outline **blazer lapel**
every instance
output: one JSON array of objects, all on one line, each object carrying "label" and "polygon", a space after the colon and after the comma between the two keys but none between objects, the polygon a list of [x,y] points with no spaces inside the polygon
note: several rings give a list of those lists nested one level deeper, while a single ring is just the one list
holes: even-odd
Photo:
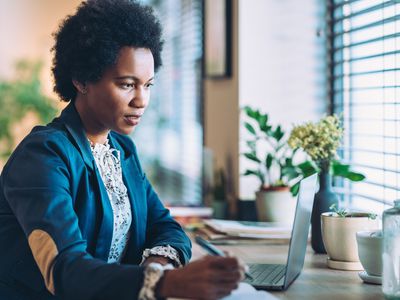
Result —
[{"label": "blazer lapel", "polygon": [[96,175],[96,182],[97,186],[100,196],[100,200],[103,208],[102,215],[102,221],[99,230],[96,247],[95,253],[95,257],[100,258],[107,262],[110,251],[113,233],[113,225],[114,219],[113,212],[109,197],[100,174],[97,167],[94,165],[94,171]]},{"label": "blazer lapel", "polygon": [[52,122],[59,123],[63,124],[72,137],[76,147],[81,154],[86,166],[91,170],[93,170],[94,164],[94,160],[91,151],[89,142],[84,131],[82,122],[78,113],[75,108],[74,103],[70,102],[67,106],[62,112],[59,118],[57,118]]}]

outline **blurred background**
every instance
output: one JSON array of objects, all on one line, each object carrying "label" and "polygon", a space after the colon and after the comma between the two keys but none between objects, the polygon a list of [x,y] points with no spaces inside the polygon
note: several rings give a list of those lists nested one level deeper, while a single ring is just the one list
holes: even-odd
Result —
[{"label": "blurred background", "polygon": [[[227,218],[237,218],[240,214],[240,204],[251,202],[259,185],[255,178],[240,176],[252,163],[241,154],[245,151],[248,133],[243,125],[243,114],[241,109],[247,105],[268,113],[270,121],[289,132],[294,124],[318,120],[325,114],[337,113],[342,115],[346,134],[339,152],[341,158],[368,177],[359,183],[335,181],[335,189],[346,206],[362,208],[380,212],[399,197],[399,146],[400,114],[398,105],[400,54],[400,5],[397,1],[371,0],[303,0],[141,0],[147,4],[153,6],[163,25],[165,42],[163,54],[163,66],[157,75],[150,105],[142,122],[132,137],[136,144],[147,175],[166,204],[170,206],[210,206],[216,191],[216,172],[221,169],[224,175],[223,196],[228,206]],[[65,16],[74,12],[81,0],[0,0],[0,145],[2,166],[12,150],[34,125],[49,122],[64,106],[52,91],[51,62],[52,34]]]}]

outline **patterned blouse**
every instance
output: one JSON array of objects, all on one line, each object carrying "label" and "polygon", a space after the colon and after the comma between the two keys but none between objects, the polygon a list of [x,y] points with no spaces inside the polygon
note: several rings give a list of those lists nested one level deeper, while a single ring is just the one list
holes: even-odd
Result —
[{"label": "patterned blouse", "polygon": [[127,243],[129,239],[130,228],[132,220],[130,203],[127,192],[127,189],[123,182],[119,151],[110,147],[108,140],[106,140],[105,144],[91,143],[91,148],[95,161],[108,194],[113,212],[114,221],[112,241],[108,261],[109,263],[120,262],[125,251]]}]

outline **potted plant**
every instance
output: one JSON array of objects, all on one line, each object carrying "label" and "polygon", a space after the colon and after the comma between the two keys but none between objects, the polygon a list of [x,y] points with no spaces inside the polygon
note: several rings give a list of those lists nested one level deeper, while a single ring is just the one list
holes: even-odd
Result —
[{"label": "potted plant", "polygon": [[332,185],[331,176],[339,176],[354,181],[359,181],[364,180],[365,176],[350,169],[350,165],[342,163],[338,160],[337,151],[342,139],[344,130],[338,116],[337,115],[326,116],[316,123],[308,122],[294,127],[287,142],[292,149],[303,149],[315,163],[319,176],[319,190],[315,196],[311,222],[312,228],[311,245],[315,252],[320,253],[326,253],[322,239],[321,230],[321,213],[328,212],[330,207],[334,204],[338,206],[338,196],[331,190]]},{"label": "potted plant", "polygon": [[41,62],[34,62],[23,60],[16,62],[16,73],[15,80],[0,81],[0,104],[1,108],[0,113],[0,159],[5,160],[10,154],[17,141],[13,129],[27,115],[31,114],[36,121],[45,122],[49,121],[55,116],[56,110],[53,104],[54,102],[42,93],[39,77],[42,64]]},{"label": "potted plant", "polygon": [[364,270],[359,260],[356,234],[358,231],[373,230],[379,229],[379,222],[376,214],[374,214],[363,212],[348,212],[342,209],[337,209],[336,204],[332,204],[330,208],[334,212],[326,212],[321,214],[322,234],[323,242],[328,255],[327,266],[334,269],[351,270]]},{"label": "potted plant", "polygon": [[298,182],[301,177],[310,175],[315,172],[316,166],[313,166],[313,162],[307,160],[297,164],[293,161],[296,153],[297,149],[293,150],[288,146],[284,131],[280,125],[274,126],[269,123],[269,115],[247,106],[243,108],[247,118],[244,125],[251,137],[246,141],[247,147],[247,151],[242,154],[255,165],[255,168],[246,170],[243,176],[256,176],[260,183],[259,189],[256,193],[256,204],[258,219],[260,221],[287,223],[293,223],[296,200],[294,197],[298,191]]},{"label": "potted plant", "polygon": [[226,186],[226,179],[225,174],[223,169],[221,168],[214,172],[214,180],[212,190],[212,194],[213,198],[212,201],[213,213],[213,217],[219,219],[225,219],[226,217],[227,210],[228,206],[227,207]]}]

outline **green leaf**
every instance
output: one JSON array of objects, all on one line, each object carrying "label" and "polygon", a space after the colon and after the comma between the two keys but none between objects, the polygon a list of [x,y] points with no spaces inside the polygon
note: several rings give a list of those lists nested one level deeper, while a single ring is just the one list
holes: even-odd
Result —
[{"label": "green leaf", "polygon": [[262,128],[260,128],[267,136],[271,136],[271,130],[272,126],[268,125],[263,126]]},{"label": "green leaf", "polygon": [[352,181],[361,181],[365,179],[365,177],[363,174],[351,171],[350,169],[350,165],[341,163],[342,162],[337,161],[333,161],[331,167],[333,176],[337,176],[342,177],[348,179]]},{"label": "green leaf", "polygon": [[360,173],[352,172],[351,171],[347,173],[344,177],[352,181],[355,181],[356,182],[364,180],[366,178],[365,175],[364,175]]},{"label": "green leaf", "polygon": [[256,135],[256,131],[252,125],[250,123],[246,122],[245,123],[245,127],[251,134]]},{"label": "green leaf", "polygon": [[256,162],[261,163],[261,160],[254,154],[256,153],[244,153],[244,156],[249,159]]},{"label": "green leaf", "polygon": [[241,174],[244,176],[253,175],[257,175],[257,171],[251,170],[246,170],[245,173]]},{"label": "green leaf", "polygon": [[268,125],[268,115],[266,114],[260,114],[257,120],[261,131],[265,132],[267,134],[269,131],[271,127],[271,126]]},{"label": "green leaf", "polygon": [[293,159],[291,158],[286,158],[285,161],[285,166],[288,167],[290,166],[291,168],[293,165]]},{"label": "green leaf", "polygon": [[267,155],[265,163],[266,163],[266,168],[269,170],[271,167],[272,163],[274,159],[273,155],[269,153],[267,154],[269,155]]},{"label": "green leaf", "polygon": [[294,196],[296,196],[298,194],[300,186],[300,182],[297,182],[297,183],[293,185],[290,189],[291,194]]},{"label": "green leaf", "polygon": [[312,161],[307,160],[302,163],[296,166],[300,169],[300,170],[303,176],[303,177],[307,177],[319,171],[319,170],[316,164]]},{"label": "green leaf", "polygon": [[261,185],[263,185],[265,181],[264,175],[259,171],[253,170],[246,170],[245,173],[241,174],[244,176],[254,175],[254,176],[258,177],[261,183]]},{"label": "green leaf", "polygon": [[258,110],[255,110],[248,106],[246,106],[245,105],[244,110],[247,115],[248,116],[253,119],[257,121],[258,121],[258,119],[260,114]]},{"label": "green leaf", "polygon": [[291,180],[297,178],[300,174],[295,167],[291,166],[283,166],[281,170],[283,176],[286,176],[288,180]]},{"label": "green leaf", "polygon": [[280,141],[284,135],[284,133],[281,128],[281,126],[278,126],[274,132],[273,132],[272,136],[278,141]]},{"label": "green leaf", "polygon": [[332,174],[335,176],[340,176],[344,177],[349,173],[350,165],[346,164],[343,164],[338,161],[333,161],[331,165]]}]

